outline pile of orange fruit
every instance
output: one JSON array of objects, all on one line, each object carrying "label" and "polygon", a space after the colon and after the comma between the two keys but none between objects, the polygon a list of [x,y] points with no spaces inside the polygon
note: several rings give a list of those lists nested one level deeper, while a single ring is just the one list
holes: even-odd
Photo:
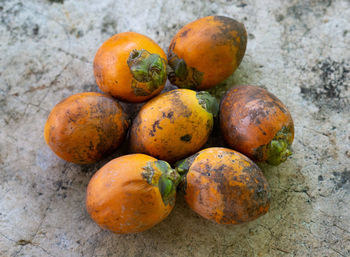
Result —
[{"label": "pile of orange fruit", "polygon": [[[228,78],[239,66],[244,56],[247,43],[247,35],[244,25],[231,18],[220,16],[208,16],[192,22],[181,28],[171,41],[167,54],[150,38],[134,32],[127,32],[116,34],[102,44],[96,54],[93,65],[96,82],[103,93],[88,92],[72,95],[56,105],[51,112],[46,123],[44,133],[46,142],[59,157],[69,162],[84,164],[97,162],[118,148],[125,139],[129,145],[130,153],[112,160],[95,173],[88,185],[86,199],[86,208],[92,219],[100,226],[116,233],[133,233],[147,230],[166,218],[174,207],[177,189],[182,188],[188,206],[203,217],[221,224],[237,224],[253,220],[266,213],[270,205],[270,189],[262,172],[255,162],[266,162],[273,165],[281,164],[290,155],[294,134],[293,120],[286,106],[276,97],[261,87],[249,85],[236,85],[227,91],[221,102],[206,91]],[[219,122],[220,131],[227,145],[220,147],[203,148],[213,130],[214,122]],[[132,103],[146,102],[131,123],[117,100]],[[161,94],[168,79],[179,88]]]}]

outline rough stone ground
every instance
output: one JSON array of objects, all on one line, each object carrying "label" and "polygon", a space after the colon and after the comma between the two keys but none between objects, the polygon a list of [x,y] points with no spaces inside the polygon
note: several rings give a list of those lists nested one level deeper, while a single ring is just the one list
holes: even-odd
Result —
[{"label": "rough stone ground", "polygon": [[[34,0],[30,1],[0,0],[0,165],[1,169],[0,192],[0,256],[215,256],[350,256],[350,19],[350,2],[346,0],[266,1],[252,0],[230,1],[171,1],[153,0],[127,1],[105,0]],[[272,189],[272,205],[268,214],[253,222],[236,226],[218,225],[203,219],[187,208],[180,194],[173,212],[165,221],[145,233],[130,235],[116,235],[102,230],[90,220],[85,210],[84,201],[86,186],[92,174],[108,160],[89,166],[80,166],[64,162],[54,155],[45,144],[43,137],[43,126],[52,107],[62,99],[77,92],[98,90],[92,72],[92,60],[99,45],[114,33],[132,30],[148,35],[166,49],[172,37],[180,27],[197,18],[211,14],[226,15],[244,22],[249,33],[247,53],[239,69],[228,81],[215,90],[219,95],[231,84],[253,84],[264,86],[280,98],[289,108],[294,118],[296,129],[293,157],[278,167],[262,166]],[[136,113],[136,106],[124,104],[130,113]],[[113,156],[117,156],[127,147],[125,146]]]}]

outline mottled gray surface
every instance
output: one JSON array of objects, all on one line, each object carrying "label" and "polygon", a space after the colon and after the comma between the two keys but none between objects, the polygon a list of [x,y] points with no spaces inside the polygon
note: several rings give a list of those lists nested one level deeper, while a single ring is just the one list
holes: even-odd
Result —
[{"label": "mottled gray surface", "polygon": [[[349,0],[266,1],[252,0],[248,1],[182,1],[142,0],[137,1],[93,0],[34,0],[30,1],[0,0],[0,165],[1,169],[0,192],[0,256],[219,256],[350,256],[350,20],[350,4]],[[235,226],[218,225],[203,219],[190,210],[179,194],[176,208],[165,221],[145,233],[131,235],[117,235],[102,230],[90,220],[85,210],[84,202],[86,186],[93,173],[108,160],[89,166],[80,166],[64,162],[54,155],[44,142],[43,127],[51,108],[62,99],[73,93],[98,90],[92,72],[92,62],[96,51],[103,41],[115,33],[132,30],[151,36],[166,50],[172,37],[180,27],[196,18],[214,14],[226,15],[241,21],[246,25],[249,36],[246,56],[238,70],[228,81],[235,84],[244,83],[265,86],[288,106],[294,118],[296,129],[293,157],[278,167],[262,166],[272,189],[272,205],[268,214],[251,223]],[[216,89],[219,93],[227,87],[227,83]],[[135,111],[133,105],[124,106],[131,112]]]}]

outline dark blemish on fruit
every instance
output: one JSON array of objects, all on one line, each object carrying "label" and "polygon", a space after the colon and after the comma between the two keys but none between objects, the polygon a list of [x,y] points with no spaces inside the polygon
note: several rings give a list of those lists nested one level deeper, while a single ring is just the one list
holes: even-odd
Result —
[{"label": "dark blemish on fruit", "polygon": [[188,32],[192,29],[187,29],[181,33],[180,36],[181,37],[186,37]]},{"label": "dark blemish on fruit", "polygon": [[159,129],[163,129],[164,128],[160,127],[159,123],[161,122],[158,120],[154,122],[152,126],[152,131],[155,132],[156,132],[157,128]]},{"label": "dark blemish on fruit", "polygon": [[191,140],[192,136],[188,134],[185,135],[180,138],[182,141],[189,142]]}]

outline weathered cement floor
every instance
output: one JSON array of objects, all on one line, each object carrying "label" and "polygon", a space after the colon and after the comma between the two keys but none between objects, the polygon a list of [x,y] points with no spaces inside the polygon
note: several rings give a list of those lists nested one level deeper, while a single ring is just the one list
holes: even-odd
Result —
[{"label": "weathered cement floor", "polygon": [[[0,256],[235,256],[350,256],[350,4],[349,0],[265,1],[254,0],[230,1],[173,1],[151,0],[127,1],[105,0],[96,1],[44,0],[21,1],[17,0],[1,0],[0,5],[0,161],[1,170],[0,191]],[[222,226],[202,219],[186,206],[180,194],[174,212],[163,222],[145,233],[133,235],[116,235],[102,230],[90,220],[85,210],[84,202],[86,186],[93,173],[108,160],[89,166],[80,166],[67,163],[57,158],[46,145],[43,138],[43,127],[51,108],[62,99],[74,93],[97,90],[92,71],[92,61],[99,44],[115,33],[126,31],[136,31],[147,35],[154,39],[166,50],[171,38],[180,27],[196,18],[212,14],[225,15],[244,22],[249,33],[247,53],[240,67],[227,84],[254,84],[264,86],[280,98],[289,108],[294,118],[296,129],[293,158],[278,167],[262,166],[272,189],[272,205],[268,214],[251,223],[237,226]],[[125,105],[129,112],[136,112],[134,105]],[[223,85],[215,91],[223,91],[227,86]]]}]

